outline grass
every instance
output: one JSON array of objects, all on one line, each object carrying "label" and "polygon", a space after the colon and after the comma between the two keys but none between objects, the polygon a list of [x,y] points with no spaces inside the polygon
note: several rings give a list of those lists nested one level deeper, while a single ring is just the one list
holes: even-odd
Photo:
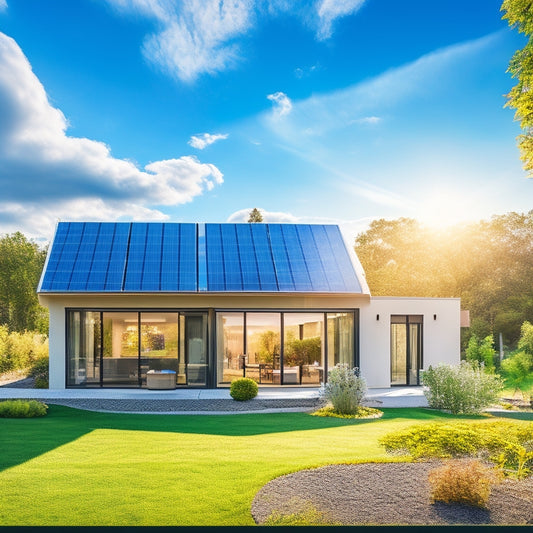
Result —
[{"label": "grass", "polygon": [[0,525],[83,526],[141,525],[188,526],[224,525],[254,525],[249,511],[256,492],[272,478],[298,470],[327,464],[393,460],[377,442],[384,434],[413,424],[445,419],[478,420],[486,417],[458,417],[426,409],[384,409],[383,418],[375,420],[355,420],[313,416],[303,413],[180,416],[97,413],[50,405],[48,416],[34,419],[0,419],[0,484],[2,488],[0,504]]}]

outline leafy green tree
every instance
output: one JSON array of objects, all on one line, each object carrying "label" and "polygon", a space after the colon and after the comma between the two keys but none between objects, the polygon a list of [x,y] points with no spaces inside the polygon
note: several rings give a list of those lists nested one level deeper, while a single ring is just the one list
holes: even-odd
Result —
[{"label": "leafy green tree", "polygon": [[46,257],[46,250],[39,247],[36,243],[29,240],[19,231],[10,235],[6,234],[0,240],[0,323],[8,326],[11,331],[36,330],[47,334],[48,324],[48,312],[39,305],[36,291]]},{"label": "leafy green tree", "polygon": [[465,352],[466,360],[472,362],[483,363],[485,370],[490,372],[494,371],[494,358],[496,353],[493,347],[494,342],[492,334],[481,340],[474,334],[470,338]]},{"label": "leafy green tree", "polygon": [[253,208],[253,209],[249,214],[248,223],[259,223],[263,222],[263,217],[261,213],[257,208]]},{"label": "leafy green tree", "polygon": [[505,12],[502,18],[507,20],[508,24],[513,28],[517,27],[519,32],[524,34],[528,39],[524,48],[517,50],[511,59],[508,70],[513,78],[517,78],[517,83],[507,96],[508,100],[506,106],[516,109],[515,118],[519,123],[524,133],[517,138],[524,169],[528,172],[529,177],[533,176],[533,58],[533,43],[532,39],[533,29],[533,0],[504,0],[500,10]]}]

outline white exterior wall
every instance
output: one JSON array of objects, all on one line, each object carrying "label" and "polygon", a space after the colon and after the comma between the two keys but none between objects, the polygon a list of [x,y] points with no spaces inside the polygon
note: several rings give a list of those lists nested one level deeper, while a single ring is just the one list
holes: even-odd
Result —
[{"label": "white exterior wall", "polygon": [[427,369],[430,365],[435,365],[439,363],[458,364],[460,360],[460,298],[412,298],[390,297],[372,297],[368,305],[362,306],[360,310],[360,367],[361,375],[365,377],[368,387],[373,388],[390,387],[391,362],[390,333],[390,315],[423,315],[423,368]]},{"label": "white exterior wall", "polygon": [[[40,294],[40,302],[50,310],[49,350],[50,356],[50,389],[65,389],[66,355],[65,307],[103,309],[107,308],[158,309],[166,308],[185,309],[201,308],[248,309],[339,309],[360,308],[359,334],[360,338],[360,369],[370,388],[390,387],[390,314],[404,314],[423,315],[423,354],[424,368],[442,362],[456,365],[460,359],[460,299],[450,298],[415,298],[352,296],[268,295],[87,295],[49,296]],[[379,313],[380,320],[375,319]]]}]

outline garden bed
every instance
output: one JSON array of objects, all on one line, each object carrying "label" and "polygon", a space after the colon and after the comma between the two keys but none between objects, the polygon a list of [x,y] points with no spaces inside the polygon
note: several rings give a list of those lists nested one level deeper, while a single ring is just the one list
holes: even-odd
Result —
[{"label": "garden bed", "polygon": [[493,487],[487,509],[478,508],[456,504],[430,503],[428,475],[429,470],[436,467],[440,461],[410,463],[376,463],[332,465],[315,469],[301,471],[275,479],[263,487],[257,494],[252,505],[252,515],[257,523],[262,524],[272,513],[286,515],[303,512],[311,506],[333,523],[345,525],[454,525],[461,524],[522,525],[533,524],[533,477],[520,481],[508,479]]}]

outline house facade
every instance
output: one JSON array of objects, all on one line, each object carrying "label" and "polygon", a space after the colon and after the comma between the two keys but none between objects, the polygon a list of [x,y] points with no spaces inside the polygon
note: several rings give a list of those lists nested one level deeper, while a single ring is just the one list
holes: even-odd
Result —
[{"label": "house facade", "polygon": [[460,346],[460,299],[404,298],[371,297],[360,262],[335,225],[264,224],[95,223],[58,223],[38,289],[40,303],[49,309],[50,388],[121,387],[146,387],[149,372],[164,370],[176,372],[176,387],[227,387],[236,377],[249,376],[263,386],[317,386],[327,379],[328,370],[339,362],[359,367],[370,388],[418,384],[421,370],[439,362],[458,363]]}]

